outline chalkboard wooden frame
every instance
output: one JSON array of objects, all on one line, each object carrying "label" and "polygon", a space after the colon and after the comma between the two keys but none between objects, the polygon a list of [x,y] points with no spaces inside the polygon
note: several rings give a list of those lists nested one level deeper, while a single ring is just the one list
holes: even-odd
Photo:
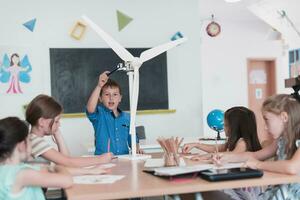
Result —
[{"label": "chalkboard wooden frame", "polygon": [[[110,71],[122,61],[111,49],[107,48],[50,48],[49,52],[50,54],[51,82],[51,95],[63,105],[65,113],[71,116],[78,115],[85,111],[85,106],[89,96],[97,83],[99,74],[106,70]],[[166,52],[144,63],[140,69],[140,90],[138,108],[138,112],[150,110],[151,111],[159,110],[159,112],[169,109],[167,72],[167,54]],[[129,110],[128,77],[125,72],[116,72],[109,77],[119,82],[121,88],[123,97],[119,107],[123,110]],[[134,56],[138,56],[148,48],[127,48]]]}]

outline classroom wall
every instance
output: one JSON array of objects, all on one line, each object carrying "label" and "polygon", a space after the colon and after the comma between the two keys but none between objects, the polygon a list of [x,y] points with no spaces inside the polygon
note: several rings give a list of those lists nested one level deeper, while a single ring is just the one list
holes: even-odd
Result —
[{"label": "classroom wall", "polygon": [[[267,36],[270,28],[266,23],[254,20],[250,21],[228,20],[223,22],[222,19],[218,21],[222,26],[222,31],[220,35],[214,38],[208,37],[204,30],[201,35],[202,39],[201,46],[202,88],[202,92],[203,128],[203,134],[207,137],[213,137],[216,133],[209,128],[206,121],[206,117],[211,110],[216,109],[220,109],[224,111],[230,107],[240,105],[248,107],[247,64],[247,59],[251,58],[260,59],[276,59],[276,86],[277,92],[281,92],[285,91],[284,86],[284,79],[287,78],[288,70],[287,62],[284,57],[286,53],[282,48],[282,41],[268,40]],[[204,21],[202,29],[210,22]]]},{"label": "classroom wall", "polygon": [[[182,1],[178,0],[121,0],[78,0],[74,1],[68,0],[61,1],[57,0],[47,1],[30,0],[24,1],[11,0],[5,2],[0,17],[1,29],[0,36],[0,52],[11,52],[15,50],[27,53],[30,57],[33,68],[32,75],[32,84],[27,86],[23,84],[25,92],[23,95],[8,95],[4,93],[7,85],[0,83],[0,118],[13,115],[24,118],[22,106],[27,103],[35,96],[40,93],[51,94],[50,77],[49,48],[56,47],[108,47],[91,29],[88,29],[82,40],[78,41],[71,38],[68,33],[81,15],[86,14],[122,44],[127,47],[151,47],[168,41],[174,32],[180,31],[189,38],[188,42],[168,52],[168,68],[169,104],[171,109],[176,109],[176,113],[166,114],[138,115],[137,120],[137,125],[144,125],[146,129],[146,137],[153,141],[159,136],[203,136],[212,137],[214,132],[207,127],[206,117],[210,110],[217,108],[224,110],[235,105],[248,105],[247,98],[247,58],[272,58],[276,59],[277,92],[285,91],[283,81],[288,75],[288,61],[280,41],[267,41],[268,26],[262,22],[252,21],[218,21],[222,26],[222,32],[217,38],[208,37],[204,30],[209,21],[200,17],[201,11],[205,9],[205,5],[200,5],[197,0]],[[61,122],[61,130],[73,155],[87,154],[87,147],[93,144],[93,128],[86,118],[64,118]],[[121,32],[117,31],[116,8],[135,19]],[[21,24],[36,17],[37,21],[35,29],[33,33],[24,28]]]},{"label": "classroom wall", "polygon": [[[87,1],[81,0],[57,0],[45,1],[31,0],[23,1],[11,0],[2,2],[2,8],[0,16],[1,29],[0,38],[0,49],[2,53],[15,51],[28,53],[33,69],[31,73],[32,81],[29,85],[22,84],[24,94],[5,95],[7,84],[0,83],[0,118],[13,115],[24,118],[22,106],[27,103],[39,93],[51,94],[50,77],[49,48],[58,47],[108,47],[91,29],[88,29],[82,40],[78,41],[69,36],[70,30],[82,14],[86,14],[123,45],[127,47],[152,47],[167,42],[175,32],[180,31],[189,38],[188,42],[168,52],[168,69],[169,101],[170,109],[176,109],[176,113],[168,114],[141,115],[137,116],[137,125],[145,125],[147,138],[154,140],[159,136],[200,136],[202,129],[202,109],[200,51],[200,25],[198,5],[198,0],[190,0],[189,3],[179,0],[167,0],[163,1],[155,0],[91,0]],[[61,120],[61,129],[68,145],[74,155],[86,154],[87,146],[93,143],[93,128],[86,118],[67,118]],[[119,32],[117,28],[116,13],[117,8],[134,19],[126,28]],[[34,32],[29,31],[21,25],[32,18],[37,18],[36,26]]]}]

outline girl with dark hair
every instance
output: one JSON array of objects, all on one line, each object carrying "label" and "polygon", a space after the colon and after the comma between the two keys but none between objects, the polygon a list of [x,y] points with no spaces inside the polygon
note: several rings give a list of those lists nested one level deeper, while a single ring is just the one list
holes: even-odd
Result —
[{"label": "girl with dark hair", "polygon": [[[233,107],[229,109],[225,112],[224,119],[224,130],[227,137],[227,140],[225,144],[219,144],[217,147],[220,152],[230,151],[234,152],[257,151],[261,149],[261,146],[258,138],[256,120],[254,112],[245,107],[239,106],[237,107]],[[184,145],[183,149],[183,153],[188,153],[194,148],[196,148],[209,153],[214,153],[216,150],[216,145],[212,145],[199,143],[189,143]],[[201,156],[197,156],[192,159],[197,160],[205,157]]]},{"label": "girl with dark hair", "polygon": [[28,137],[28,126],[22,121],[15,117],[11,117],[0,120],[0,195],[0,199],[10,200],[14,199],[15,200],[19,199],[26,200],[32,199],[37,200],[45,200],[41,187],[53,187],[66,188],[72,186],[72,179],[65,169],[58,166],[55,167],[50,171],[37,166],[31,166],[22,162],[26,161],[31,151],[31,146]]}]

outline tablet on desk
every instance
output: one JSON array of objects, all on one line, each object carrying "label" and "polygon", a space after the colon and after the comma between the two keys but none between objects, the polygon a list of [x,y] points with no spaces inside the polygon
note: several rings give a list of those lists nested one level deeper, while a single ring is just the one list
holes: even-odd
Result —
[{"label": "tablet on desk", "polygon": [[262,177],[263,175],[263,171],[259,170],[256,170],[248,168],[233,168],[229,169],[212,169],[206,170],[201,172],[200,175],[203,179],[205,179],[209,181],[216,181],[231,180],[240,179],[253,178]]}]

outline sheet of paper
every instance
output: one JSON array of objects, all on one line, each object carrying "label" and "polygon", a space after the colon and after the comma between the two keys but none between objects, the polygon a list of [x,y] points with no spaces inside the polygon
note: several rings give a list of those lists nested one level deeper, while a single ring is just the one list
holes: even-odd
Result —
[{"label": "sheet of paper", "polygon": [[201,164],[189,166],[170,167],[165,167],[155,168],[154,171],[156,175],[167,176],[173,176],[178,175],[191,173],[196,172],[198,172],[210,169],[225,169],[238,168],[242,167],[244,163],[228,163],[221,166],[217,166],[213,164]]},{"label": "sheet of paper", "polygon": [[185,155],[183,156],[187,159],[190,159],[195,156],[193,155]]},{"label": "sheet of paper", "polygon": [[[164,167],[164,159],[162,158],[150,158],[152,159],[147,159],[145,162],[144,167],[147,168],[155,168]],[[182,157],[178,160],[180,161],[179,166],[186,166],[186,164],[183,158]]]},{"label": "sheet of paper", "polygon": [[99,165],[104,169],[111,168],[116,166],[116,164],[110,163],[108,163],[106,164]]},{"label": "sheet of paper", "polygon": [[214,166],[214,169],[225,169],[238,168],[243,167],[244,163],[242,162],[240,163],[227,163],[223,165],[219,166]]},{"label": "sheet of paper", "polygon": [[[111,168],[116,166],[117,165],[112,163],[109,163],[105,164],[98,165],[102,167],[100,168],[106,169]],[[83,167],[87,169],[97,167],[94,165],[92,166]]]},{"label": "sheet of paper", "polygon": [[176,167],[168,167],[156,168],[154,171],[156,175],[169,176],[173,176],[178,175],[191,173],[195,172],[199,172],[205,170],[210,169],[214,167],[214,165],[210,164],[201,164],[197,165],[190,166]]},{"label": "sheet of paper", "polygon": [[164,165],[164,159],[162,158],[150,158],[152,159],[147,159],[145,162],[144,167],[148,168],[159,167],[163,167]]},{"label": "sheet of paper", "polygon": [[111,184],[119,180],[120,180],[126,176],[123,175],[86,175],[82,176],[77,176],[73,177],[73,182],[76,184]]}]

